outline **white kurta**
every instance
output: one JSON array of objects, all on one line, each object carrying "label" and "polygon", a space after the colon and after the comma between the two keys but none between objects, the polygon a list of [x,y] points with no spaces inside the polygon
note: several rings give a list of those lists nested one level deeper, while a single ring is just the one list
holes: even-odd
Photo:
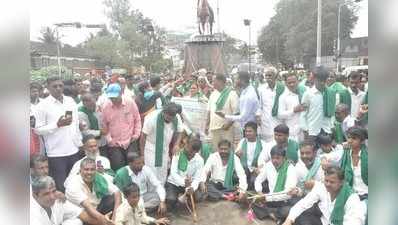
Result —
[{"label": "white kurta", "polygon": [[257,116],[261,116],[261,124],[259,128],[259,133],[265,141],[271,141],[273,136],[273,131],[274,127],[278,125],[280,123],[279,119],[276,118],[272,116],[272,110],[276,93],[275,91],[276,87],[276,84],[274,88],[274,89],[269,88],[268,83],[263,83],[265,84],[261,84],[258,88],[259,100],[259,107],[256,113]]},{"label": "white kurta", "polygon": [[[161,110],[157,110],[150,113],[145,117],[144,124],[142,130],[143,133],[146,134],[146,138],[145,147],[144,151],[145,165],[152,169],[155,174],[159,180],[163,185],[166,183],[167,176],[167,172],[169,160],[169,145],[172,139],[174,131],[172,123],[165,123],[164,126],[163,152],[162,163],[162,167],[155,167],[156,143],[156,130],[157,118]],[[178,121],[177,128],[177,132],[182,132],[183,128],[181,119],[177,116]]]},{"label": "white kurta", "polygon": [[54,204],[51,208],[52,213],[50,218],[45,210],[38,203],[31,195],[30,200],[30,225],[81,225],[82,221],[78,217],[82,211],[82,209],[72,204],[67,200],[64,204],[61,200],[56,200]]},{"label": "white kurta", "polygon": [[[289,214],[287,218],[294,221],[297,217],[307,209],[311,208],[313,205],[319,201],[318,206],[322,213],[321,220],[323,225],[329,225],[330,217],[334,207],[336,199],[332,201],[330,195],[327,191],[323,183],[316,182],[316,183],[312,190],[302,199],[291,208]],[[348,199],[344,207],[345,214],[343,220],[343,225],[363,225],[365,222],[365,207],[361,202],[357,194],[353,193]]]},{"label": "white kurta", "polygon": [[296,113],[294,112],[294,108],[300,104],[299,99],[299,95],[290,91],[289,89],[285,88],[285,90],[279,99],[278,116],[279,119],[284,121],[284,122],[289,128],[289,138],[290,138],[296,141],[299,141],[300,131],[301,131],[300,124],[300,114],[302,113]]},{"label": "white kurta", "polygon": [[[248,168],[250,171],[251,172],[253,171],[255,167],[252,166],[252,165],[254,158],[256,146],[256,140],[255,142],[251,142],[247,141],[247,162]],[[258,158],[257,162],[257,166],[259,166],[259,162],[262,161],[264,161],[267,156],[267,154],[262,152],[265,151],[266,151],[266,142],[262,140],[260,140],[262,145],[262,149]],[[245,139],[241,139],[235,152],[241,151],[243,155],[242,145]],[[261,155],[262,154],[264,155]]]},{"label": "white kurta", "polygon": [[173,156],[172,162],[171,165],[170,174],[168,178],[168,182],[180,187],[185,187],[185,178],[189,175],[192,179],[192,183],[191,185],[195,192],[196,191],[201,181],[202,171],[204,166],[204,162],[201,156],[197,153],[196,153],[194,157],[190,160],[189,159],[187,169],[186,171],[182,171],[178,169],[178,163],[180,155]]}]

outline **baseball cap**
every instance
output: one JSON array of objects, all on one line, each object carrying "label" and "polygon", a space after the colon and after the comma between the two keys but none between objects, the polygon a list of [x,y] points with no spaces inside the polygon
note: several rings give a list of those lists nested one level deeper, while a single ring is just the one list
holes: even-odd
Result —
[{"label": "baseball cap", "polygon": [[115,83],[111,84],[106,88],[106,93],[108,98],[115,98],[119,96],[121,92],[121,88],[119,84]]}]

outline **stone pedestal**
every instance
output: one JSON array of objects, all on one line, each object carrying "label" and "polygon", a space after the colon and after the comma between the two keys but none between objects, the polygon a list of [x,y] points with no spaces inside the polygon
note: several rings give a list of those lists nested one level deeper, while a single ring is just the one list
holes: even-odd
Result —
[{"label": "stone pedestal", "polygon": [[195,35],[190,40],[185,42],[185,51],[184,67],[186,73],[192,73],[197,71],[202,68],[204,68],[208,71],[211,71],[217,74],[225,74],[225,68],[222,51],[223,47],[224,40],[218,35]]}]

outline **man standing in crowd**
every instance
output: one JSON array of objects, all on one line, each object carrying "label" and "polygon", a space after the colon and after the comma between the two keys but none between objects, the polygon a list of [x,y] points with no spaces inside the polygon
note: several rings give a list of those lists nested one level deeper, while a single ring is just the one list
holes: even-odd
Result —
[{"label": "man standing in crowd", "polygon": [[211,138],[212,140],[213,146],[217,146],[218,142],[222,139],[226,139],[232,143],[233,141],[234,132],[233,122],[227,120],[217,115],[216,112],[220,111],[228,115],[233,115],[238,113],[238,106],[239,98],[235,91],[230,87],[226,87],[226,79],[224,75],[219,74],[215,76],[213,85],[215,90],[211,93],[208,104],[208,112],[207,117],[206,128],[205,132],[210,133]]},{"label": "man standing in crowd", "polygon": [[337,144],[341,144],[347,140],[347,135],[346,133],[349,128],[355,126],[356,122],[356,121],[355,117],[351,116],[350,113],[348,105],[341,103],[336,106],[335,117],[334,127],[333,131],[333,135],[334,139]]},{"label": "man standing in crowd", "polygon": [[134,101],[122,97],[121,88],[119,84],[114,83],[109,85],[106,90],[106,93],[109,100],[105,102],[102,111],[102,116],[103,126],[108,132],[106,136],[108,147],[108,157],[111,163],[111,168],[115,171],[127,164],[127,152],[132,151],[138,151],[137,143],[141,130],[141,121],[137,106]]},{"label": "man standing in crowd", "polygon": [[47,80],[47,87],[50,93],[48,97],[42,100],[37,107],[36,118],[36,126],[35,130],[37,134],[42,135],[45,145],[46,153],[48,157],[50,176],[54,178],[58,190],[63,192],[64,188],[63,184],[73,165],[79,158],[78,149],[82,145],[81,138],[81,134],[79,128],[77,105],[72,98],[63,95],[63,83],[60,77],[49,77]]},{"label": "man standing in crowd", "polygon": [[181,119],[177,115],[178,106],[174,103],[169,103],[168,105],[164,106],[162,110],[157,110],[152,112],[146,116],[142,130],[142,134],[140,138],[140,146],[141,156],[144,156],[146,166],[150,167],[160,181],[163,185],[166,183],[169,158],[169,147],[171,143],[173,145],[171,152],[173,156],[176,152],[177,145],[180,141],[182,131],[183,131]]},{"label": "man standing in crowd", "polygon": [[254,87],[250,85],[250,77],[248,72],[244,71],[240,71],[238,74],[238,78],[235,83],[240,90],[239,105],[239,115],[235,115],[227,114],[227,115],[223,112],[219,111],[215,112],[219,116],[233,122],[240,122],[241,132],[244,128],[244,126],[248,121],[257,122],[255,117],[257,109],[258,111],[259,103],[258,98]]},{"label": "man standing in crowd", "polygon": [[278,116],[279,119],[284,121],[284,122],[289,128],[290,134],[289,132],[289,137],[295,141],[299,141],[299,138],[302,139],[301,133],[300,122],[300,115],[305,109],[301,103],[302,98],[304,93],[306,89],[304,85],[298,85],[298,80],[296,74],[292,73],[288,73],[285,77],[286,86],[285,90],[279,99]]},{"label": "man standing in crowd", "polygon": [[351,94],[351,99],[352,103],[351,108],[351,116],[356,117],[358,113],[359,109],[360,106],[365,96],[365,92],[364,92],[360,90],[361,82],[361,75],[359,72],[355,71],[354,71],[349,74],[349,76],[350,86],[349,91]]}]

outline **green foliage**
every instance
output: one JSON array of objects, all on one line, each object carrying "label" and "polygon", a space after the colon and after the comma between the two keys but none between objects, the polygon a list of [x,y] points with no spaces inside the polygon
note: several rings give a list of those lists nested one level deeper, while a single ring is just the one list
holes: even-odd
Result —
[{"label": "green foliage", "polygon": [[[271,19],[267,26],[263,28],[258,38],[258,44],[260,51],[263,55],[263,59],[267,62],[275,64],[279,62],[285,65],[290,65],[294,63],[303,62],[305,57],[311,57],[316,55],[317,10],[317,1],[311,0],[280,0],[276,7],[276,13]],[[337,38],[337,26],[338,4],[336,0],[323,0],[322,11],[322,55],[334,55],[334,42]],[[342,6],[341,17],[341,39],[348,38],[357,20],[356,12],[357,8],[354,4]]]},{"label": "green foliage", "polygon": [[[50,66],[48,67],[44,67],[38,70],[31,70],[30,73],[30,81],[35,81],[41,83],[45,83],[47,77],[51,76],[58,75],[58,66]],[[72,78],[73,77],[72,70],[65,68],[67,67],[62,66],[61,69],[61,76],[66,79]]]}]

